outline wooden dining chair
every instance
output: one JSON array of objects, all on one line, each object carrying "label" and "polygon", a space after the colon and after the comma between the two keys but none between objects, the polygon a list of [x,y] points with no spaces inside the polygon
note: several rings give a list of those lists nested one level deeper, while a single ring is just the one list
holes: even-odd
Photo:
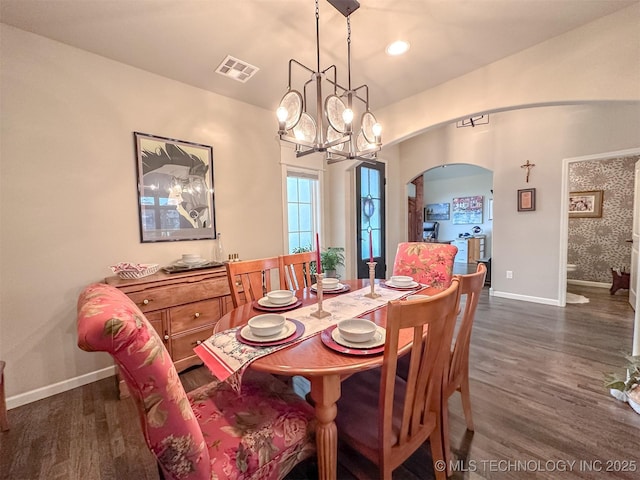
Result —
[{"label": "wooden dining chair", "polygon": [[[426,299],[409,301],[390,301],[387,307],[387,322],[383,364],[381,369],[375,369],[355,374],[344,381],[341,388],[342,394],[338,402],[336,422],[340,438],[378,466],[381,479],[390,480],[394,469],[400,465],[429,438],[436,479],[445,479],[445,472],[436,466],[436,462],[443,460],[441,421],[442,385],[451,340],[452,324],[455,320],[459,297],[458,280],[454,279],[446,290]],[[400,329],[413,329],[413,339],[408,376],[405,380],[396,375]],[[429,330],[423,342],[423,334],[425,326]]]},{"label": "wooden dining chair", "polygon": [[476,273],[464,275],[455,275],[460,284],[460,291],[461,301],[464,297],[464,310],[458,331],[455,338],[448,363],[448,371],[444,378],[442,419],[443,431],[443,448],[448,472],[450,475],[450,463],[451,458],[449,432],[448,399],[458,390],[461,395],[463,410],[468,430],[474,431],[470,399],[469,378],[469,352],[471,335],[475,314],[487,272],[486,266],[479,262]]},{"label": "wooden dining chair", "polygon": [[306,252],[284,255],[279,256],[280,275],[284,282],[286,289],[293,290],[303,289],[312,285],[311,274],[311,263],[317,261],[317,255],[315,251],[310,252]]},{"label": "wooden dining chair", "polygon": [[137,409],[145,442],[157,461],[161,480],[209,480],[216,478],[271,479],[282,479],[298,463],[315,454],[315,415],[312,407],[285,385],[268,374],[250,371],[243,376],[241,392],[236,392],[229,384],[215,380],[186,394],[174,365],[159,335],[132,300],[119,290],[107,284],[93,284],[84,289],[78,300],[77,330],[79,347],[86,351],[104,351],[111,355],[127,385]]},{"label": "wooden dining chair", "polygon": [[454,259],[458,249],[455,245],[423,242],[403,242],[398,245],[393,270],[393,275],[404,275],[412,277],[415,281],[432,287],[444,289],[448,287],[453,277],[453,269]]},{"label": "wooden dining chair", "polygon": [[[278,257],[271,257],[261,259],[226,263],[228,281],[234,307],[235,308],[248,302],[258,300],[271,290],[272,280],[272,272],[276,271],[279,275],[279,261]],[[276,288],[284,288],[283,279],[279,276],[279,286]]]}]

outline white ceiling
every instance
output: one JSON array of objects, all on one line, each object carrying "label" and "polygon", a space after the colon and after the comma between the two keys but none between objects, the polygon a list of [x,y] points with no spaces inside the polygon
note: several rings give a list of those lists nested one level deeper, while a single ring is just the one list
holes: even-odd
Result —
[{"label": "white ceiling", "polygon": [[[182,82],[274,111],[286,89],[288,60],[293,58],[315,69],[315,0],[0,0],[0,21],[7,24]],[[388,105],[633,4],[640,0],[360,0],[361,7],[352,15],[352,85],[369,84],[372,111]],[[346,83],[346,19],[325,0],[320,0],[321,68],[336,64],[339,82]],[[261,68],[254,78],[243,84],[215,73],[216,68],[228,54]],[[384,52],[385,46],[396,39],[405,39],[411,43],[411,50],[402,57],[388,57]]]}]

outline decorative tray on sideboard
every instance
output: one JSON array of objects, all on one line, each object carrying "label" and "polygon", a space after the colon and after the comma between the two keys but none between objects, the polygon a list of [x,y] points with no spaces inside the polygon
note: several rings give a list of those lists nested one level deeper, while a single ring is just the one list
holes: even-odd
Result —
[{"label": "decorative tray on sideboard", "polygon": [[218,262],[212,261],[204,264],[192,266],[184,265],[176,265],[174,264],[163,267],[162,266],[162,270],[167,273],[173,273],[188,272],[210,268],[221,267],[225,264]]}]

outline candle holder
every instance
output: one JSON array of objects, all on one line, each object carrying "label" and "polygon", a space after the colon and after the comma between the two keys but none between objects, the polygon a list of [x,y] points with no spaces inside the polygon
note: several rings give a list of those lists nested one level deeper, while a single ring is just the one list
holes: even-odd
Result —
[{"label": "candle holder", "polygon": [[323,292],[322,281],[324,274],[316,274],[316,290],[318,302],[318,310],[314,311],[310,315],[316,318],[321,319],[331,315],[329,312],[323,310],[322,308]]},{"label": "candle holder", "polygon": [[369,277],[371,289],[370,293],[364,295],[365,297],[373,299],[377,298],[381,296],[380,294],[375,293],[374,289],[375,287],[375,267],[377,263],[378,262],[367,262],[367,263],[369,267]]}]

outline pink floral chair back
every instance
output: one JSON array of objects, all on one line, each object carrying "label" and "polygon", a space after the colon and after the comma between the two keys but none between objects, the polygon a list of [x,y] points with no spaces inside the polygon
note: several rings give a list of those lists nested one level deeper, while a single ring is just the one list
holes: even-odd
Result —
[{"label": "pink floral chair back", "polygon": [[136,305],[122,292],[106,284],[94,284],[87,287],[78,298],[78,346],[85,351],[104,351],[112,355],[136,403],[146,444],[157,459],[161,475],[166,479],[194,480],[231,479],[282,479],[298,462],[315,454],[312,407],[272,376],[247,373],[243,380],[242,394],[238,395],[227,383],[215,381],[186,394],[172,361],[159,336]]},{"label": "pink floral chair back", "polygon": [[453,263],[458,250],[455,245],[423,242],[402,242],[398,246],[393,269],[393,275],[403,275],[410,276],[416,281],[436,288],[445,289],[450,286],[453,276]]}]

